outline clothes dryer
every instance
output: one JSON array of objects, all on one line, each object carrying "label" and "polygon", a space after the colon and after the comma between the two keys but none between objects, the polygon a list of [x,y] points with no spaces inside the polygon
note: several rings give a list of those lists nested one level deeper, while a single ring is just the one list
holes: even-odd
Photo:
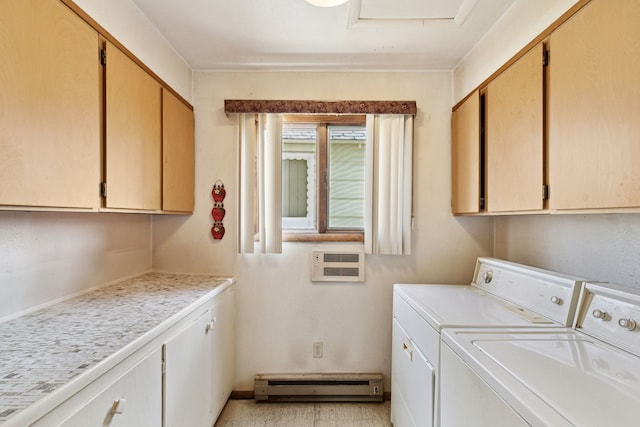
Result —
[{"label": "clothes dryer", "polygon": [[445,329],[442,334],[443,343],[441,357],[441,422],[442,426],[492,426],[500,425],[519,426],[640,426],[640,293],[611,285],[586,283],[582,292],[575,328],[553,329],[546,328],[468,329]]}]

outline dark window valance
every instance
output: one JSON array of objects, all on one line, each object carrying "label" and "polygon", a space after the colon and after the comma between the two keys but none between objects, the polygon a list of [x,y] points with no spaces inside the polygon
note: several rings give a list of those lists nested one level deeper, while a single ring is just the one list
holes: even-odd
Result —
[{"label": "dark window valance", "polygon": [[225,100],[225,113],[271,113],[294,114],[394,114],[415,115],[417,111],[416,101],[316,101],[294,100]]}]

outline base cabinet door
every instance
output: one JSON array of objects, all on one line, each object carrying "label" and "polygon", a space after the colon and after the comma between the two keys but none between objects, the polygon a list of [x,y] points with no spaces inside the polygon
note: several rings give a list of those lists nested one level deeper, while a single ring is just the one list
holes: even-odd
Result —
[{"label": "base cabinet door", "polygon": [[213,363],[212,356],[211,334],[213,329],[211,309],[202,310],[183,330],[167,341],[164,346],[165,376],[164,385],[165,427],[179,427],[186,426],[197,427],[212,426],[209,421],[212,417],[212,387],[211,383]]},{"label": "base cabinet door", "polygon": [[229,288],[217,296],[206,306],[193,314],[191,322],[163,345],[165,368],[164,391],[165,427],[211,427],[221,412],[232,390],[235,371],[235,319],[235,289]]},{"label": "base cabinet door", "polygon": [[162,422],[161,351],[157,349],[142,360],[80,409],[60,424],[51,424],[51,418],[44,422],[43,426],[60,425],[66,427],[106,426],[115,427],[161,426]]},{"label": "base cabinet door", "polygon": [[221,412],[232,390],[235,373],[235,289],[230,288],[214,300],[213,315],[214,326],[212,344],[213,363],[212,376],[212,419],[210,425],[215,421]]}]

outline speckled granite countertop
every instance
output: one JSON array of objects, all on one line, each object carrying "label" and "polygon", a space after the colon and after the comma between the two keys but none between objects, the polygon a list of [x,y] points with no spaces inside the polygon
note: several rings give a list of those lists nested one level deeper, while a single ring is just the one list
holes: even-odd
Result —
[{"label": "speckled granite countertop", "polygon": [[232,279],[202,275],[149,273],[95,290],[0,324],[0,424],[88,370],[215,290],[221,291],[232,283]]}]

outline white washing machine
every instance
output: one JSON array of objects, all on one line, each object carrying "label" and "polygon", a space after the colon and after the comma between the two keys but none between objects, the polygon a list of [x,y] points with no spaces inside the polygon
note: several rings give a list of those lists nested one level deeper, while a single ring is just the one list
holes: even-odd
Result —
[{"label": "white washing machine", "polygon": [[536,326],[542,329],[561,328],[572,324],[574,318],[580,291],[583,281],[574,277],[492,258],[478,258],[471,285],[452,285],[394,284],[393,305],[391,419],[395,427],[425,426],[439,425],[439,413],[438,409],[440,377],[439,373],[441,341],[440,333],[443,328],[456,327],[528,328]]},{"label": "white washing machine", "polygon": [[441,426],[617,426],[640,426],[640,326],[640,294],[614,286],[586,283],[583,289],[575,329],[528,328],[524,329],[447,329],[442,332],[441,375]]}]

